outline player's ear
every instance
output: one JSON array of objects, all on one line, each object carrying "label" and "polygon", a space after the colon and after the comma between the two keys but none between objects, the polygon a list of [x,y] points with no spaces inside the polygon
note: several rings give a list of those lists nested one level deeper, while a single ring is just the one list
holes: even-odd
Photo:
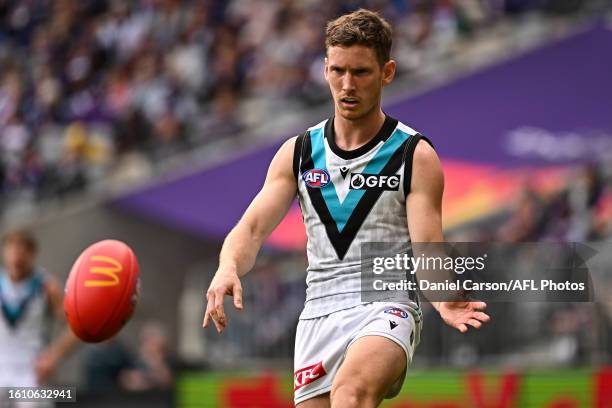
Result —
[{"label": "player's ear", "polygon": [[396,63],[395,61],[391,59],[384,64],[382,69],[383,75],[383,85],[388,85],[394,78],[396,70]]},{"label": "player's ear", "polygon": [[326,56],[324,59],[324,77],[327,82],[328,80],[329,66],[328,62],[328,58]]}]

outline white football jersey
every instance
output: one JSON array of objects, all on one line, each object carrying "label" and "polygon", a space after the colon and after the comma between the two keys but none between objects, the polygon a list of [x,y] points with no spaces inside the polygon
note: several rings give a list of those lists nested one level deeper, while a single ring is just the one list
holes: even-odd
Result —
[{"label": "white football jersey", "polygon": [[51,313],[44,285],[45,278],[43,272],[37,271],[29,278],[19,282],[12,282],[4,271],[0,269],[0,368],[0,387],[36,386],[35,367],[35,362],[47,339],[49,333]]},{"label": "white football jersey", "polygon": [[[310,319],[361,304],[361,242],[384,242],[400,251],[410,243],[410,237],[407,224],[406,199],[410,186],[412,158],[416,145],[422,136],[416,131],[388,116],[379,132],[369,143],[351,151],[342,150],[336,145],[332,118],[310,128],[296,140],[293,165],[298,184],[298,197],[308,237],[307,246],[308,266],[306,303],[300,319]],[[416,314],[421,315],[416,294],[405,292],[403,303]]]}]

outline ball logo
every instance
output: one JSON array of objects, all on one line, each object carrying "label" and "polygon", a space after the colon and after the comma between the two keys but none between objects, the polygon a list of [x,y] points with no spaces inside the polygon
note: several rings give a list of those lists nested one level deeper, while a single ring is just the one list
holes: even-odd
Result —
[{"label": "ball logo", "polygon": [[330,175],[326,170],[322,169],[318,169],[314,169],[308,170],[303,173],[302,176],[303,181],[310,187],[315,188],[320,188],[326,186],[330,181]]},{"label": "ball logo", "polygon": [[397,191],[400,183],[400,175],[391,175],[391,176],[375,174],[357,173],[352,173],[350,180],[350,189],[357,190],[368,189],[392,191]]},{"label": "ball logo", "polygon": [[115,286],[119,284],[120,282],[118,274],[122,271],[122,265],[116,260],[106,256],[97,255],[91,257],[91,261],[96,261],[104,263],[106,265],[98,266],[92,266],[90,269],[90,273],[94,275],[101,275],[106,277],[109,279],[97,279],[95,280],[89,279],[84,282],[84,287],[100,287]]}]

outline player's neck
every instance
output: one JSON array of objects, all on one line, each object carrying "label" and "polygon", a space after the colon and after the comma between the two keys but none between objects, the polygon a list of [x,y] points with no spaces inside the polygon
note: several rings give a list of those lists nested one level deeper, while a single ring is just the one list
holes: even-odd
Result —
[{"label": "player's neck", "polygon": [[358,148],[364,145],[374,138],[381,128],[385,120],[385,115],[381,109],[375,109],[369,114],[356,120],[349,120],[336,113],[334,120],[335,143],[340,149],[350,151]]},{"label": "player's neck", "polygon": [[28,269],[20,270],[13,270],[7,269],[7,276],[10,282],[15,283],[15,284],[26,281],[27,280],[32,277],[33,273],[33,268],[26,268]]}]

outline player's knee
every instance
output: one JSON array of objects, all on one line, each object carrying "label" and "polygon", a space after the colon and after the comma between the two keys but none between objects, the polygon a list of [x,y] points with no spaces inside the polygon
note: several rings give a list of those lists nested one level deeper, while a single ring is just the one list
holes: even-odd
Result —
[{"label": "player's knee", "polygon": [[365,382],[357,381],[345,382],[341,382],[332,387],[330,399],[332,408],[349,407],[347,408],[358,407],[362,407],[375,406],[377,399],[375,393]]}]

